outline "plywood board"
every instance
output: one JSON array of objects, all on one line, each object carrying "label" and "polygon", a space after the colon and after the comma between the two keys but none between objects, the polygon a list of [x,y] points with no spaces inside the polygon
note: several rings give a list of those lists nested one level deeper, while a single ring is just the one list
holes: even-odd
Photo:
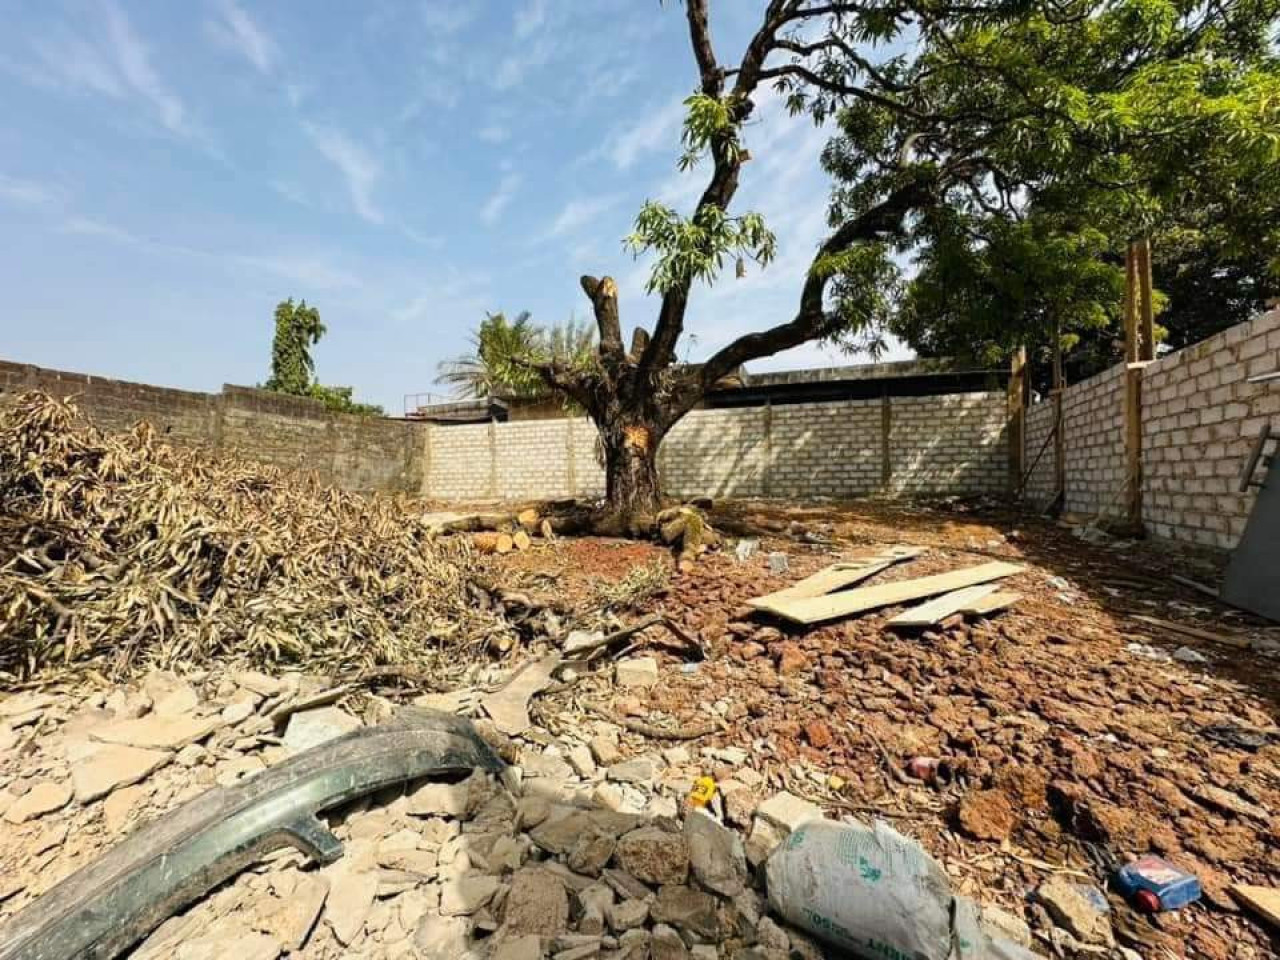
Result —
[{"label": "plywood board", "polygon": [[998,584],[986,583],[962,588],[942,595],[916,607],[911,608],[889,620],[886,626],[893,628],[914,628],[931,626],[949,617],[962,612],[969,606],[980,601],[997,590]]},{"label": "plywood board", "polygon": [[1003,578],[1022,572],[1024,568],[1019,565],[996,561],[977,566],[926,577],[841,592],[825,596],[790,600],[758,606],[759,608],[794,622],[808,624],[839,618],[877,608],[938,595],[962,588]]},{"label": "plywood board", "polygon": [[767,609],[769,604],[781,601],[818,597],[855,584],[895,564],[915,557],[925,552],[925,548],[905,545],[885,548],[870,556],[831,565],[785,589],[747,601],[748,605],[760,609]]},{"label": "plywood board", "polygon": [[982,616],[1005,609],[1013,605],[1021,599],[1021,594],[1013,591],[997,591],[965,606],[959,611],[969,616]]},{"label": "plywood board", "polygon": [[1280,930],[1280,889],[1268,887],[1235,884],[1230,887],[1232,894],[1252,911],[1269,922],[1275,928]]}]

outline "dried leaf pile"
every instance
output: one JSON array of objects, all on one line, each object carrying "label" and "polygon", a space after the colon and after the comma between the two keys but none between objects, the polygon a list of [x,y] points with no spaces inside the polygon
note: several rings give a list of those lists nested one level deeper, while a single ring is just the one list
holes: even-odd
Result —
[{"label": "dried leaf pile", "polygon": [[164,444],[144,422],[129,433],[106,435],[86,421],[71,403],[33,392],[0,410],[0,673],[23,678],[55,664],[91,662],[113,674],[127,673],[147,663],[197,665],[217,658],[355,666],[408,661],[426,669],[456,663],[508,627],[475,596],[473,554],[462,538],[437,542],[415,519],[414,512],[394,499],[341,492],[277,468]]}]

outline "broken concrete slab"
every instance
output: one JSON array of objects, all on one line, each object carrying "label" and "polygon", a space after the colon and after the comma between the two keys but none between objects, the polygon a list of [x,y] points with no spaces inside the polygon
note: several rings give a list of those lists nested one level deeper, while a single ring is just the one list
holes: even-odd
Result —
[{"label": "broken concrete slab", "polygon": [[138,748],[176,750],[203,739],[220,727],[221,721],[220,716],[198,717],[190,715],[166,716],[153,713],[139,718],[117,721],[90,732],[89,737],[96,741]]},{"label": "broken concrete slab", "polygon": [[273,912],[263,918],[263,926],[290,952],[298,952],[308,940],[328,896],[329,884],[325,878],[311,873],[299,873],[287,898],[283,900]]},{"label": "broken concrete slab", "polygon": [[474,914],[491,900],[501,885],[501,881],[495,877],[483,874],[469,874],[447,881],[442,888],[439,912],[444,916],[468,916]]},{"label": "broken concrete slab", "polygon": [[690,862],[694,875],[703,886],[726,897],[734,897],[743,891],[748,875],[748,869],[742,840],[737,833],[717,821],[703,810],[693,810],[684,821],[684,836],[689,853]]},{"label": "broken concrete slab", "polygon": [[1062,876],[1053,876],[1037,889],[1035,896],[1059,925],[1078,940],[1084,943],[1108,946],[1114,941],[1110,918],[1080,888],[1078,884]]},{"label": "broken concrete slab", "polygon": [[650,914],[655,922],[669,924],[681,930],[709,938],[716,938],[719,933],[718,909],[719,901],[711,894],[691,886],[680,884],[668,884],[661,887],[657,898],[650,907]]},{"label": "broken concrete slab", "polygon": [[468,813],[470,799],[470,784],[466,781],[455,783],[428,783],[407,796],[406,812],[411,815],[425,817],[443,816],[462,818]]},{"label": "broken concrete slab", "polygon": [[775,794],[759,804],[756,809],[756,815],[789,834],[804,822],[822,818],[822,809],[815,804],[784,791]]},{"label": "broken concrete slab", "polygon": [[607,778],[617,782],[643,784],[651,783],[656,773],[656,766],[652,759],[641,757],[615,764],[607,768],[606,773]]},{"label": "broken concrete slab", "polygon": [[140,785],[133,785],[116,790],[107,797],[103,804],[103,822],[109,834],[117,834],[121,832],[133,809],[151,793],[150,787]]},{"label": "broken concrete slab", "polygon": [[339,868],[328,872],[329,891],[325,900],[324,915],[336,938],[345,946],[351,944],[362,931],[377,893],[378,877],[376,873],[355,870],[339,860]]},{"label": "broken concrete slab", "polygon": [[615,667],[615,681],[620,687],[629,688],[647,688],[657,683],[659,676],[658,661],[652,657],[635,657],[618,661]]},{"label": "broken concrete slab", "polygon": [[515,677],[501,689],[483,698],[480,702],[481,706],[502,733],[512,736],[524,733],[532,724],[528,711],[529,700],[549,685],[555,670],[561,665],[561,657],[556,653],[532,663],[519,671]]},{"label": "broken concrete slab", "polygon": [[290,717],[283,739],[284,747],[292,753],[298,753],[329,741],[358,729],[362,726],[361,722],[337,707],[325,706],[293,713]]},{"label": "broken concrete slab", "polygon": [[72,800],[73,790],[68,784],[49,781],[43,781],[35,784],[25,793],[13,800],[4,813],[4,820],[14,824],[21,824],[60,809]]},{"label": "broken concrete slab", "polygon": [[617,854],[619,865],[630,874],[641,881],[658,884],[683,884],[687,878],[689,869],[689,856],[685,841],[682,835],[665,831],[657,827],[642,827],[626,834],[618,841]]},{"label": "broken concrete slab", "polygon": [[71,767],[72,783],[77,801],[86,803],[103,796],[118,788],[136,783],[170,761],[173,756],[170,752],[118,745],[110,745],[101,747],[73,762]]},{"label": "broken concrete slab", "polygon": [[503,927],[509,936],[535,934],[546,937],[556,937],[567,929],[569,913],[568,895],[564,886],[554,874],[544,868],[525,867],[515,873],[503,905]]}]

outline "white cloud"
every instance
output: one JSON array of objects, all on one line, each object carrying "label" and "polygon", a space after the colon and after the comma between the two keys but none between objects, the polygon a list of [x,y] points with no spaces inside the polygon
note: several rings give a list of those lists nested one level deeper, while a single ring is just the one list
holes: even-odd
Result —
[{"label": "white cloud", "polygon": [[307,255],[270,255],[236,255],[229,258],[231,262],[288,279],[308,289],[323,290],[336,290],[358,288],[362,284],[358,277],[319,258]]},{"label": "white cloud", "polygon": [[223,0],[219,5],[219,19],[207,21],[206,26],[211,36],[222,45],[244,57],[262,74],[269,74],[280,52],[273,39],[240,7],[232,0]]},{"label": "white cloud", "polygon": [[512,200],[523,179],[519,173],[510,173],[503,176],[497,188],[483,206],[480,215],[482,220],[487,224],[491,224],[495,222]]},{"label": "white cloud", "polygon": [[475,19],[479,12],[479,5],[455,0],[425,0],[420,7],[422,21],[430,32],[448,35],[458,33]]},{"label": "white cloud", "polygon": [[346,181],[353,205],[359,216],[372,223],[382,224],[385,218],[372,199],[372,192],[382,173],[380,164],[365,148],[336,128],[312,123],[303,123],[304,130],[322,155],[340,170]]},{"label": "white cloud", "polygon": [[86,92],[118,100],[135,98],[145,102],[160,124],[171,133],[188,139],[205,140],[204,135],[192,121],[181,98],[170,89],[152,65],[150,51],[121,8],[111,0],[104,0],[101,7],[105,21],[105,30],[88,28],[81,35],[62,27],[45,37],[33,40],[32,47],[40,63],[39,69],[28,75],[31,80],[78,92]]},{"label": "white cloud", "polygon": [[148,245],[148,241],[127,230],[96,219],[79,216],[72,216],[61,223],[59,228],[62,232],[75,235],[96,237],[126,244],[144,246]]},{"label": "white cloud", "polygon": [[104,8],[107,19],[108,37],[120,72],[133,90],[153,105],[165,127],[176,134],[189,135],[193,132],[188,123],[185,108],[179,97],[170,91],[151,65],[149,50],[118,6],[108,1]]},{"label": "white cloud", "polygon": [[590,223],[616,204],[621,199],[618,194],[572,200],[566,204],[547,232],[547,237],[555,237],[570,233]]},{"label": "white cloud", "polygon": [[678,137],[684,116],[683,97],[665,104],[653,110],[630,127],[614,136],[610,155],[618,170],[625,171],[644,155],[664,148],[674,154],[678,146]]},{"label": "white cloud", "polygon": [[530,0],[516,12],[514,18],[514,30],[516,39],[525,39],[537,31],[545,23],[547,12],[545,0]]},{"label": "white cloud", "polygon": [[269,186],[287,200],[302,206],[311,206],[311,200],[297,183],[286,180],[272,180]]},{"label": "white cloud", "polygon": [[477,137],[483,141],[496,144],[504,142],[510,138],[510,131],[503,125],[499,123],[491,123],[482,128],[477,131]]},{"label": "white cloud", "polygon": [[0,173],[0,200],[16,205],[38,207],[46,207],[55,205],[65,200],[65,193],[61,188],[40,182],[15,178]]},{"label": "white cloud", "polygon": [[550,37],[544,33],[533,39],[524,41],[518,53],[510,54],[500,62],[493,76],[492,85],[497,91],[504,91],[519,85],[529,71],[546,64],[556,52],[556,46]]}]

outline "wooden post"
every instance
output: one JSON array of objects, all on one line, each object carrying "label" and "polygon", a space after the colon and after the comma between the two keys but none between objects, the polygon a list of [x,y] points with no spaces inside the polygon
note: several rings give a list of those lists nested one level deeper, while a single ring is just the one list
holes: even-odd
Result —
[{"label": "wooden post", "polygon": [[1064,375],[1061,342],[1060,324],[1055,317],[1052,368],[1052,393],[1054,416],[1054,446],[1055,462],[1054,466],[1055,492],[1054,502],[1060,510],[1066,512],[1066,464],[1064,411],[1063,407]]},{"label": "wooden post", "polygon": [[[1141,535],[1143,528],[1142,423],[1142,376],[1145,363],[1154,358],[1153,319],[1151,292],[1149,240],[1130,242],[1126,255],[1125,318],[1125,383],[1124,406],[1125,441],[1125,477],[1124,481],[1125,525],[1130,534]],[[1139,298],[1141,302],[1141,328],[1139,324]]]},{"label": "wooden post", "polygon": [[1126,271],[1124,297],[1125,362],[1130,363],[1138,361],[1137,306],[1136,302],[1137,286],[1137,244],[1131,241],[1126,249],[1125,266]]},{"label": "wooden post", "polygon": [[1142,409],[1141,392],[1144,363],[1126,364],[1125,414],[1126,496],[1126,527],[1135,535],[1141,535],[1143,527],[1142,425]]},{"label": "wooden post", "polygon": [[1142,361],[1151,361],[1155,359],[1153,297],[1152,296],[1152,270],[1150,237],[1145,237],[1137,243],[1137,271],[1140,295],[1139,336],[1136,359]]},{"label": "wooden post", "polygon": [[1020,347],[1013,351],[1008,389],[1008,435],[1010,491],[1016,494],[1019,489],[1025,468],[1025,424],[1027,400],[1026,347]]}]

